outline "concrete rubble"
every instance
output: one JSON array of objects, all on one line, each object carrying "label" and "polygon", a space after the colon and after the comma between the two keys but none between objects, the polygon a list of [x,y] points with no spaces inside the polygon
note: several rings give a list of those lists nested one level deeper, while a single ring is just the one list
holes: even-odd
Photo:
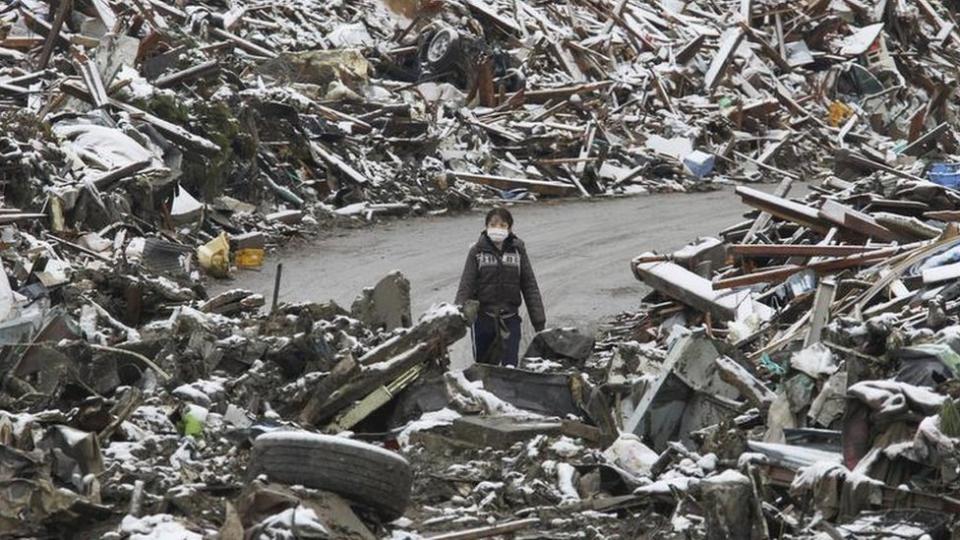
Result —
[{"label": "concrete rubble", "polygon": [[[0,535],[13,537],[470,539],[483,538],[957,538],[960,533],[960,229],[960,172],[955,115],[960,36],[954,20],[955,2],[874,0],[740,1],[423,1],[401,0],[230,2],[20,0],[0,11]],[[779,180],[775,193],[739,185],[745,221],[673,252],[637,254],[629,269],[651,289],[637,312],[620,316],[595,338],[564,327],[535,336],[519,370],[477,364],[463,371],[449,370],[448,348],[467,334],[466,316],[446,303],[413,318],[409,282],[397,272],[361,292],[348,310],[331,302],[289,304],[238,288],[210,297],[202,281],[263,264],[265,249],[307,232],[374,218],[454,211],[485,203],[698,189]],[[810,190],[789,197],[802,181]]]}]

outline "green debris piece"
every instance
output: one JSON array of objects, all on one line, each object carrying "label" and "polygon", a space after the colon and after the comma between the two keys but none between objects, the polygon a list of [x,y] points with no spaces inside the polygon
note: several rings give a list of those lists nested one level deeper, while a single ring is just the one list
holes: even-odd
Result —
[{"label": "green debris piece", "polygon": [[185,436],[198,437],[202,435],[204,425],[209,411],[202,407],[191,404],[184,407],[178,427]]},{"label": "green debris piece", "polygon": [[733,99],[728,96],[721,97],[718,103],[721,108],[725,108],[733,106],[736,103]]},{"label": "green debris piece", "polygon": [[939,423],[940,431],[945,435],[952,438],[960,437],[960,411],[958,411],[956,404],[952,399],[948,399],[943,403],[939,415],[940,419]]},{"label": "green debris piece", "polygon": [[787,372],[782,366],[773,361],[769,354],[764,353],[760,360],[761,365],[768,370],[771,374],[778,375],[783,375]]}]

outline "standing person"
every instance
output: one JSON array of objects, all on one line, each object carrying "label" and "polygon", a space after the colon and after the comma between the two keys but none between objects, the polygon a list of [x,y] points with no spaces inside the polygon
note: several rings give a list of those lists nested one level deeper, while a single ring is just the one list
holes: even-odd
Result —
[{"label": "standing person", "polygon": [[544,328],[546,319],[540,291],[523,242],[512,232],[513,218],[508,210],[498,207],[488,211],[485,220],[485,229],[469,251],[461,278],[455,302],[463,307],[473,325],[474,357],[477,362],[498,365],[517,366],[522,320],[518,312],[523,298],[534,329],[538,332]]}]

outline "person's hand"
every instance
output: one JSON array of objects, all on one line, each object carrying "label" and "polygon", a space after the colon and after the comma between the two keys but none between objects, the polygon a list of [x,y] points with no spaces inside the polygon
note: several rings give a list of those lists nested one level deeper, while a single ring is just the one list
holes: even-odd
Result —
[{"label": "person's hand", "polygon": [[464,315],[467,320],[468,324],[472,325],[476,320],[478,315],[479,309],[479,302],[475,300],[467,300],[464,304],[461,309]]},{"label": "person's hand", "polygon": [[544,330],[546,325],[545,321],[533,325],[535,332],[539,333],[540,332]]}]

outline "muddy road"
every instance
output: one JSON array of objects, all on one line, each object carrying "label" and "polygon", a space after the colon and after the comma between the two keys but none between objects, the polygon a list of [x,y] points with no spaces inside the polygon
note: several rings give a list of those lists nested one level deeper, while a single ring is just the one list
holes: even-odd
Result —
[{"label": "muddy road", "polygon": [[[515,217],[514,231],[525,241],[545,300],[549,326],[574,326],[592,332],[604,319],[637,306],[643,288],[629,270],[629,258],[647,250],[662,250],[679,247],[698,236],[712,235],[742,219],[742,213],[747,210],[729,187],[721,191],[691,194],[676,194],[515,206],[511,210]],[[369,228],[345,231],[314,243],[270,255],[262,272],[240,271],[235,281],[216,284],[217,291],[240,286],[263,294],[270,301],[276,263],[284,264],[280,301],[322,301],[332,299],[348,309],[361,288],[372,285],[391,270],[398,269],[411,281],[414,319],[434,302],[453,301],[468,248],[482,230],[483,211],[461,215],[420,218],[375,225]],[[525,319],[525,337],[529,335],[530,325]]]}]

